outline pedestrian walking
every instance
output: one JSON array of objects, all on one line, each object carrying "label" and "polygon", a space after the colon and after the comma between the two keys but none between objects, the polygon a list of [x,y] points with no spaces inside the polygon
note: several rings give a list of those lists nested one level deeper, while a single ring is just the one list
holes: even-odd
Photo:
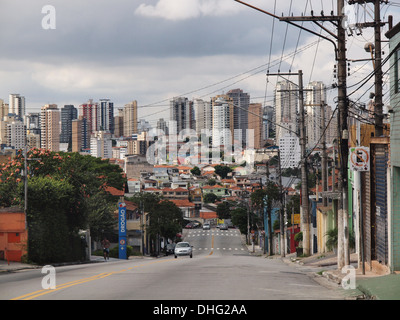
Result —
[{"label": "pedestrian walking", "polygon": [[110,244],[109,240],[105,237],[102,241],[101,243],[103,248],[103,252],[104,258],[105,260],[109,260],[109,250]]}]

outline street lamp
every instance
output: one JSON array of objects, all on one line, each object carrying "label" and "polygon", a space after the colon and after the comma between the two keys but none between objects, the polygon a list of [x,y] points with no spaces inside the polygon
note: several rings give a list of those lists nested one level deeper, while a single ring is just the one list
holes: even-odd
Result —
[{"label": "street lamp", "polygon": [[375,71],[375,64],[374,53],[375,47],[373,43],[369,42],[364,45],[364,49],[366,52],[370,52],[371,54],[371,59],[373,63],[373,67]]}]

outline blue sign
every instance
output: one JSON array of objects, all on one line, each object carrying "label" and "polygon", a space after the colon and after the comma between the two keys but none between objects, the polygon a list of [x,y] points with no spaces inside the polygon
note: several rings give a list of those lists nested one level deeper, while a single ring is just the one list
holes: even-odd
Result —
[{"label": "blue sign", "polygon": [[127,236],[127,232],[126,213],[126,204],[122,202],[118,204],[119,208],[118,214],[119,228],[119,244],[118,242],[119,250],[119,259],[127,259],[127,252],[126,254],[127,248],[126,240]]}]

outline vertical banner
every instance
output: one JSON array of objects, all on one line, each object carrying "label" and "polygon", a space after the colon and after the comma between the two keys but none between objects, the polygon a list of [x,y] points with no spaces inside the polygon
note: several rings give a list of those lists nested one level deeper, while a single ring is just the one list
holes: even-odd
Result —
[{"label": "vertical banner", "polygon": [[118,203],[119,209],[118,215],[119,227],[119,259],[127,259],[127,252],[126,254],[127,246],[126,241],[127,236],[126,223],[126,204],[122,202]]}]

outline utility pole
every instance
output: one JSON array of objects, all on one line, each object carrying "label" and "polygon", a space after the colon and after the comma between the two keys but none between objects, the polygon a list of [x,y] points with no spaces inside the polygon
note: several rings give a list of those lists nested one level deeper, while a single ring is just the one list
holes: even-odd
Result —
[{"label": "utility pole", "polygon": [[311,254],[310,227],[310,213],[308,189],[308,176],[306,152],[306,137],[305,114],[304,105],[303,82],[303,77],[302,70],[299,70],[299,96],[300,130],[301,161],[301,217],[303,237],[303,254],[307,255]]},{"label": "utility pole", "polygon": [[278,74],[269,73],[269,75],[298,75],[299,108],[300,120],[299,118],[300,128],[300,137],[299,135],[301,154],[300,159],[301,169],[301,228],[303,235],[303,255],[310,255],[311,253],[310,219],[310,211],[308,189],[308,170],[307,166],[306,143],[307,136],[306,131],[305,121],[304,98],[303,79],[303,75],[302,70],[299,70],[298,73],[276,73]]},{"label": "utility pole", "polygon": [[[337,265],[340,270],[346,265],[350,264],[349,246],[348,217],[348,201],[347,197],[348,193],[348,175],[347,166],[349,149],[348,148],[348,105],[347,94],[346,47],[346,36],[342,21],[339,21],[337,29],[338,45],[338,52],[337,56],[338,68],[338,99],[339,121],[339,152],[340,160],[339,164],[340,168],[339,172],[338,187],[340,193],[338,207],[338,256]],[[338,0],[338,13],[343,19],[344,0]]]},{"label": "utility pole", "polygon": [[[374,107],[375,129],[375,136],[378,137],[383,135],[383,100],[382,87],[383,83],[382,78],[382,61],[381,38],[381,28],[385,23],[380,21],[380,4],[385,1],[377,0],[348,0],[349,5],[355,4],[374,3],[374,22],[372,23],[368,22],[355,25],[360,28],[369,27],[374,27],[375,47],[374,69],[375,75],[375,96],[374,101],[375,109]],[[370,48],[372,55],[372,48]]]},{"label": "utility pole", "polygon": [[327,206],[327,199],[326,195],[328,182],[327,175],[328,175],[327,160],[326,138],[326,129],[325,131],[326,124],[325,109],[327,105],[326,105],[324,101],[321,101],[321,104],[307,104],[304,106],[317,106],[321,108],[321,112],[320,127],[322,131],[324,131],[322,135],[322,152],[321,171],[322,185],[323,197],[322,195],[323,201],[323,206]]},{"label": "utility pole", "polygon": [[[348,187],[348,175],[347,170],[348,152],[348,127],[347,123],[348,117],[348,109],[346,79],[346,37],[345,30],[343,26],[344,16],[344,0],[337,0],[337,15],[324,15],[321,11],[321,16],[300,16],[280,17],[239,0],[234,0],[282,21],[284,21],[299,28],[324,39],[332,43],[335,49],[335,56],[338,66],[338,99],[339,121],[339,155],[340,159],[339,184],[338,188],[340,192],[338,210],[338,269],[342,269],[346,264],[349,265],[350,261],[348,243],[348,231],[347,227],[348,221],[348,201],[347,197]],[[331,36],[336,39],[336,43],[331,39],[306,28],[301,25],[297,25],[292,21],[311,21]],[[337,34],[334,34],[318,22],[329,21],[337,27]],[[309,251],[309,245],[307,237],[304,250]],[[302,200],[306,199],[308,206],[308,199],[302,189]],[[306,163],[302,164],[302,173],[305,169]],[[307,205],[302,201],[302,209]],[[305,162],[305,157],[301,160]],[[306,219],[303,214],[302,219]],[[305,181],[302,180],[302,186]],[[305,235],[303,231],[303,240]],[[308,231],[306,227],[305,231]]]},{"label": "utility pole", "polygon": [[[327,170],[328,170],[327,162],[327,158],[326,137],[326,132],[325,128],[327,124],[326,125],[325,111],[325,107],[327,106],[323,100],[321,104],[322,118],[322,130],[324,130],[323,134],[322,149],[323,150],[322,155],[322,161],[321,165],[322,169],[322,183],[323,191],[324,193],[328,191],[328,174]],[[327,206],[328,202],[327,203],[327,198],[324,194],[323,199],[323,206]]]}]

